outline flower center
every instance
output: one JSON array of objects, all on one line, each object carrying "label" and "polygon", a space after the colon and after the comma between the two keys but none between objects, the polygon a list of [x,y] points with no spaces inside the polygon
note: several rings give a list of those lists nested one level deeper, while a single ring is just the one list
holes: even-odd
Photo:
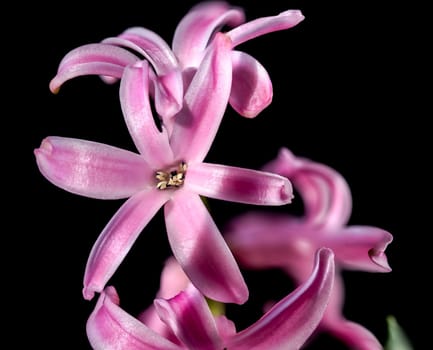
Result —
[{"label": "flower center", "polygon": [[158,189],[163,190],[172,187],[179,187],[183,185],[187,168],[187,164],[182,161],[175,170],[167,171],[157,171],[155,176],[158,181],[157,186]]}]

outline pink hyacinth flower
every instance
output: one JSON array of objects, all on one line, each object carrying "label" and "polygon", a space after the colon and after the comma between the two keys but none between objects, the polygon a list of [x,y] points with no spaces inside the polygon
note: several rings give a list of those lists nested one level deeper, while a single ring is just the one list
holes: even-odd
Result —
[{"label": "pink hyacinth flower", "polygon": [[268,163],[263,169],[288,177],[304,202],[305,214],[302,218],[278,213],[262,213],[255,211],[236,217],[228,223],[225,231],[225,237],[241,267],[254,269],[281,268],[298,283],[305,281],[313,263],[314,252],[321,247],[329,247],[335,252],[336,276],[330,302],[318,329],[329,332],[348,345],[351,349],[364,350],[382,349],[380,343],[370,331],[357,323],[346,320],[342,313],[344,298],[344,284],[340,273],[342,269],[372,272],[387,272],[391,271],[384,251],[393,238],[390,233],[377,227],[356,225],[347,225],[352,206],[351,195],[348,184],[340,174],[330,167],[304,158],[296,157],[288,149],[283,148],[276,159]]},{"label": "pink hyacinth flower", "polygon": [[297,350],[303,346],[319,323],[327,304],[332,288],[334,273],[334,262],[332,250],[323,248],[316,253],[316,261],[308,279],[264,314],[259,320],[241,331],[237,331],[233,322],[226,317],[213,315],[204,297],[192,284],[171,298],[157,298],[154,302],[154,308],[156,313],[167,328],[172,337],[167,337],[133,317],[121,308],[118,294],[112,286],[107,287],[101,294],[94,309],[87,322],[87,333],[90,344],[96,350],[124,349],[133,350],[157,349],[162,350],[185,350],[189,349],[212,350]]},{"label": "pink hyacinth flower", "polygon": [[100,43],[83,45],[70,51],[60,62],[57,73],[50,83],[50,91],[57,92],[63,83],[75,77],[86,75],[98,75],[111,84],[121,78],[124,68],[143,58],[147,60],[152,68],[149,72],[151,85],[149,90],[155,101],[155,109],[170,132],[170,120],[182,107],[183,92],[203,59],[207,47],[217,32],[224,26],[234,28],[226,33],[232,40],[231,62],[233,77],[229,103],[239,114],[250,118],[254,117],[270,104],[273,96],[271,80],[266,70],[257,60],[246,53],[234,50],[236,46],[256,37],[272,32],[292,28],[305,18],[299,10],[288,10],[276,16],[264,17],[245,23],[245,16],[243,10],[221,1],[201,3],[193,7],[179,22],[174,35],[172,49],[157,33],[142,27],[131,27],[116,37],[107,38]]},{"label": "pink hyacinth flower", "polygon": [[292,196],[292,188],[288,178],[271,173],[202,162],[210,148],[226,108],[231,86],[231,42],[229,36],[219,33],[208,48],[207,52],[184,97],[182,110],[174,117],[175,123],[170,137],[165,129],[159,130],[152,115],[148,91],[149,65],[143,60],[125,68],[120,87],[120,101],[128,129],[139,153],[124,150],[96,142],[60,137],[47,137],[35,152],[37,163],[42,174],[55,185],[73,193],[93,198],[104,199],[128,198],[101,233],[92,249],[85,271],[83,295],[87,299],[93,298],[95,292],[101,292],[141,232],[159,209],[164,208],[165,221],[169,241],[174,254],[190,279],[204,295],[219,301],[241,303],[248,299],[248,291],[236,262],[200,196],[256,205],[280,205],[290,203]]}]

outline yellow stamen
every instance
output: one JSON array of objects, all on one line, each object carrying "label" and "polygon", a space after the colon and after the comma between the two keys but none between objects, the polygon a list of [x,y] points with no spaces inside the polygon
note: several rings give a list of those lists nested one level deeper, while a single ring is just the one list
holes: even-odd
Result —
[{"label": "yellow stamen", "polygon": [[187,166],[185,162],[181,162],[176,170],[168,171],[156,171],[156,178],[159,182],[157,184],[157,188],[163,190],[167,188],[174,187],[178,187],[182,186],[184,181],[186,172]]}]

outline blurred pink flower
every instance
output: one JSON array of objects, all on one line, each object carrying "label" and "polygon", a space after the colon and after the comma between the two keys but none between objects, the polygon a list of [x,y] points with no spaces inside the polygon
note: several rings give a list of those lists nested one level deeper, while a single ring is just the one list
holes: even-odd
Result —
[{"label": "blurred pink flower", "polygon": [[116,37],[108,38],[99,43],[87,44],[71,50],[60,62],[57,73],[50,83],[51,92],[57,92],[65,81],[84,75],[100,75],[105,82],[112,83],[121,78],[125,67],[143,59],[147,60],[151,67],[149,74],[150,86],[149,91],[155,100],[155,109],[169,133],[173,122],[171,118],[182,108],[183,94],[199,66],[209,44],[217,32],[224,26],[235,27],[225,33],[231,40],[230,62],[233,76],[229,102],[234,109],[243,116],[253,118],[270,104],[273,96],[272,83],[266,70],[256,59],[245,53],[233,49],[237,46],[253,38],[272,32],[287,29],[295,26],[305,18],[299,10],[287,10],[275,16],[263,17],[245,23],[245,15],[241,8],[231,6],[224,1],[205,1],[195,6],[181,19],[174,33],[172,48],[156,33],[143,27],[131,27]]},{"label": "blurred pink flower", "polygon": [[[119,306],[120,302],[119,297],[114,287],[109,286],[102,292],[94,309],[87,322],[87,334],[92,347],[97,350],[124,349],[132,350],[139,349],[181,350],[189,349],[214,350],[228,349],[233,350],[294,350],[302,347],[320,322],[331,292],[334,274],[334,262],[332,250],[323,247],[316,254],[316,261],[308,279],[295,290],[276,304],[257,321],[241,331],[237,331],[233,322],[223,315],[213,315],[203,295],[191,284],[172,297],[155,299],[152,312],[160,318],[160,324],[155,329],[130,315]],[[172,264],[167,268],[175,268]],[[163,324],[164,328],[159,327]]]},{"label": "blurred pink flower", "polygon": [[152,115],[148,91],[149,66],[146,60],[125,67],[120,86],[120,100],[127,127],[140,154],[95,142],[61,137],[47,137],[35,152],[37,163],[42,174],[54,184],[72,193],[99,199],[111,199],[128,198],[101,233],[91,251],[85,271],[83,295],[87,299],[93,298],[95,292],[101,292],[134,243],[137,237],[159,209],[163,207],[168,237],[173,253],[191,280],[203,294],[218,301],[242,303],[248,299],[248,290],[236,262],[200,196],[237,202],[261,205],[280,205],[290,203],[292,196],[292,186],[287,178],[271,173],[202,162],[210,148],[226,108],[232,83],[231,58],[231,40],[226,34],[217,33],[207,51],[183,98],[183,107],[174,118],[174,126],[169,136],[165,128],[159,130]]},{"label": "blurred pink flower", "polygon": [[387,272],[391,271],[384,251],[393,238],[390,233],[380,228],[369,226],[347,225],[352,207],[352,197],[347,183],[342,176],[330,167],[304,158],[296,157],[286,148],[282,148],[277,158],[266,165],[263,169],[285,176],[291,180],[295,190],[299,192],[304,204],[304,217],[296,217],[278,213],[263,213],[255,211],[236,217],[228,223],[223,233],[241,267],[254,269],[281,268],[299,284],[306,280],[313,264],[314,252],[321,247],[328,247],[335,253],[336,273],[334,285],[329,305],[318,329],[330,332],[353,349],[364,350],[382,349],[381,345],[371,332],[359,324],[346,320],[342,314],[344,299],[344,286],[340,270],[345,269],[372,272]]}]

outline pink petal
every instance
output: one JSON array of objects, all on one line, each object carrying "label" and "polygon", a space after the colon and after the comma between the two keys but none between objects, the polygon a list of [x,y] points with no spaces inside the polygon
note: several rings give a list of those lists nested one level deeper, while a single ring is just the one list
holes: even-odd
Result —
[{"label": "pink petal", "polygon": [[156,73],[155,82],[156,86],[155,93],[155,107],[158,114],[164,118],[169,118],[175,115],[179,111],[182,106],[183,92],[183,87],[182,74],[176,58],[167,43],[157,34],[145,28],[139,27],[132,27],[125,31],[116,38],[106,38],[103,42],[126,47],[136,51],[148,60],[151,64]]},{"label": "pink petal", "polygon": [[224,315],[220,315],[215,317],[215,320],[219,335],[224,342],[229,338],[236,334],[236,326],[234,322],[230,320]]},{"label": "pink petal", "polygon": [[221,33],[217,33],[190,85],[189,86],[184,98],[184,106],[182,110],[176,117],[176,121],[171,138],[171,144],[175,157],[188,163],[202,161],[207,154],[209,150],[217,132],[228,103],[232,80],[231,57],[230,51],[231,43],[228,37]]},{"label": "pink petal", "polygon": [[99,236],[93,247],[88,259],[85,272],[83,294],[84,298],[89,300],[93,298],[95,292],[101,292],[107,282],[112,276],[127,254],[139,235],[147,224],[168,199],[169,194],[165,191],[161,191],[155,189],[140,192],[127,200],[116,213]]},{"label": "pink petal", "polygon": [[160,287],[157,293],[157,297],[166,299],[170,299],[183,290],[189,285],[190,281],[181,267],[175,258],[171,256],[166,261],[161,276],[160,283]]},{"label": "pink petal", "polygon": [[248,297],[248,290],[237,264],[207,209],[199,196],[189,192],[181,188],[165,206],[165,217],[168,237],[174,255],[191,281],[203,294],[212,299],[223,302],[244,303]]},{"label": "pink petal", "polygon": [[[168,299],[172,298],[184,289],[186,289],[190,282],[188,278],[179,264],[174,257],[170,256],[166,261],[161,274],[160,282],[160,286],[156,296],[159,298]],[[139,320],[158,333],[170,339],[173,335],[171,330],[167,326],[160,318],[156,312],[155,306],[152,304],[139,315]]]},{"label": "pink petal", "polygon": [[165,339],[150,329],[119,307],[119,298],[115,289],[110,286],[103,291],[98,299],[97,303],[86,324],[86,329],[89,341],[93,349],[98,350],[117,350],[121,349],[136,350],[181,350],[185,348],[176,345]]},{"label": "pink petal", "polygon": [[220,350],[223,348],[217,330],[214,318],[203,295],[194,287],[191,284],[188,289],[178,294],[173,298],[167,300],[163,299],[156,299],[154,303],[156,310],[160,317],[173,331],[177,337],[189,349],[212,350]]},{"label": "pink petal", "polygon": [[252,211],[251,212],[240,215],[228,222],[223,232],[225,239],[240,265],[245,268],[256,269],[283,268],[289,270],[303,281],[304,281],[309,274],[313,265],[313,259],[314,253],[319,247],[324,245],[320,239],[320,235],[316,238],[307,234],[304,224],[300,221],[283,214]]},{"label": "pink petal", "polygon": [[128,47],[136,51],[146,58],[151,64],[153,68],[158,75],[163,75],[178,67],[178,62],[176,57],[167,43],[160,35],[146,28],[140,27],[131,27],[126,30],[116,38],[107,38],[102,42]]},{"label": "pink petal", "polygon": [[333,290],[325,313],[319,327],[321,332],[328,332],[345,344],[351,349],[362,350],[382,350],[383,348],[377,339],[368,329],[357,323],[346,320],[343,314],[344,300],[344,282],[341,273],[336,272],[334,282]]},{"label": "pink petal", "polygon": [[153,117],[151,107],[149,101],[149,68],[146,61],[141,61],[132,66],[128,66],[125,70],[123,77],[120,84],[120,98],[122,110],[130,133],[141,155],[156,169],[161,168],[173,162],[173,157],[166,130],[159,131]]},{"label": "pink petal", "polygon": [[213,35],[221,28],[226,25],[231,27],[236,26],[244,22],[245,18],[243,10],[239,8],[230,6],[226,2],[220,1],[208,2],[210,1],[197,4],[182,18],[177,27],[174,34],[172,47],[175,54],[181,63],[184,69],[190,67],[198,67],[203,57],[205,50]]},{"label": "pink petal", "polygon": [[48,180],[60,188],[79,195],[101,199],[111,199],[126,198],[143,189],[152,186],[152,181],[153,172],[143,158],[137,154],[111,146],[94,142],[70,138],[50,136],[43,140],[40,147],[34,151],[39,169]]},{"label": "pink petal", "polygon": [[174,117],[178,113],[182,107],[183,101],[183,78],[179,69],[173,69],[173,70],[163,75],[159,75],[154,79],[155,87],[155,110],[165,123],[170,118]]},{"label": "pink petal", "polygon": [[185,188],[191,191],[207,197],[236,202],[261,205],[281,205],[290,203],[293,196],[291,184],[287,178],[272,173],[222,165],[206,163],[199,163],[197,164],[192,164],[188,167],[184,184]]},{"label": "pink petal", "polygon": [[332,325],[332,329],[327,328],[327,331],[331,333],[342,342],[344,342],[349,349],[360,350],[383,350],[383,347],[378,340],[371,331],[361,325],[357,323],[343,319],[336,321]]},{"label": "pink petal", "polygon": [[349,186],[345,179],[335,170],[328,166],[305,158],[296,157],[286,148],[282,148],[276,158],[265,165],[263,169],[269,171],[274,172],[289,178],[292,182],[296,190],[300,192],[305,210],[305,218],[306,222],[317,227],[324,228],[338,228],[344,226],[348,221],[351,214],[352,206],[352,198]]},{"label": "pink petal", "polygon": [[233,47],[237,46],[249,40],[263,35],[272,32],[288,29],[295,26],[305,18],[300,10],[287,10],[276,16],[262,17],[242,24],[227,32],[233,43]]},{"label": "pink petal", "polygon": [[259,350],[263,349],[272,350],[296,350],[302,347],[320,322],[327,304],[332,289],[334,272],[334,262],[332,250],[325,248],[321,248],[316,254],[316,260],[314,269],[311,274],[309,279],[295,290],[276,304],[259,320],[249,327],[243,330],[234,336],[227,342],[226,347],[232,350]]},{"label": "pink petal", "polygon": [[390,272],[391,268],[388,263],[387,257],[385,253],[386,248],[393,241],[393,236],[389,232],[379,228],[370,226],[364,226],[359,225],[355,226],[350,226],[344,229],[341,233],[335,234],[329,234],[326,238],[326,244],[335,251],[337,262],[347,269],[358,270],[372,272]]},{"label": "pink petal", "polygon": [[79,76],[92,74],[114,76],[112,77],[120,78],[123,72],[123,68],[130,64],[136,62],[139,58],[125,49],[111,45],[105,44],[87,44],[71,50],[60,62],[56,76],[50,81],[50,89],[53,93],[57,93],[61,85],[66,81]]},{"label": "pink petal", "polygon": [[229,101],[231,105],[239,114],[248,118],[254,118],[271,103],[273,96],[273,89],[271,80],[265,68],[253,57],[242,52],[236,51],[232,51],[233,76],[231,93]]}]

